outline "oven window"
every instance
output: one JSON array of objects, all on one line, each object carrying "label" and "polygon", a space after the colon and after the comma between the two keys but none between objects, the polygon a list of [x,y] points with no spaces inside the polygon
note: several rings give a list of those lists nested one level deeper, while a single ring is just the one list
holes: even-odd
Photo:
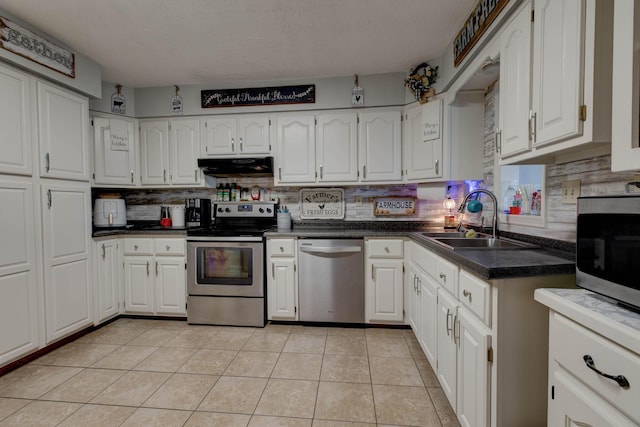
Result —
[{"label": "oven window", "polygon": [[578,215],[577,228],[577,265],[579,270],[597,277],[632,288],[640,289],[640,282],[638,278],[638,267],[640,263],[640,223],[637,215],[623,214],[585,214]]},{"label": "oven window", "polygon": [[198,284],[220,285],[245,285],[250,286],[253,281],[253,252],[252,248],[240,247],[201,247],[197,249],[197,277],[196,279]]}]

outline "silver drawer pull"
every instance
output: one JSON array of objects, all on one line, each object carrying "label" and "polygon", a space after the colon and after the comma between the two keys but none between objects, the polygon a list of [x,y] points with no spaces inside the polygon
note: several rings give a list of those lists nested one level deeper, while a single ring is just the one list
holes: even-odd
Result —
[{"label": "silver drawer pull", "polygon": [[390,252],[389,248],[385,246],[384,249],[385,252],[388,253]]},{"label": "silver drawer pull", "polygon": [[284,252],[284,249],[281,245],[280,247],[280,251],[283,252]]},{"label": "silver drawer pull", "polygon": [[170,250],[170,246],[168,245],[166,245],[166,250],[169,251]]},{"label": "silver drawer pull", "polygon": [[592,357],[588,354],[583,356],[583,359],[587,367],[603,377],[610,379],[616,382],[620,387],[625,388],[629,388],[630,386],[629,382],[624,375],[610,375],[605,373],[601,371],[596,368],[595,363]]},{"label": "silver drawer pull", "polygon": [[134,250],[138,251],[136,250],[138,250],[138,245],[134,245]]},{"label": "silver drawer pull", "polygon": [[463,289],[463,295],[464,297],[468,297],[468,298],[471,303],[472,297],[472,295],[470,291],[465,289],[464,291]]},{"label": "silver drawer pull", "polygon": [[446,282],[446,275],[442,273],[440,273],[439,276],[442,280]]}]

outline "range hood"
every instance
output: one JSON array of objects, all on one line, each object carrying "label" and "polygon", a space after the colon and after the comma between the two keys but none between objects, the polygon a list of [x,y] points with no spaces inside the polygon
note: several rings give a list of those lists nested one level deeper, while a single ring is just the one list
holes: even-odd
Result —
[{"label": "range hood", "polygon": [[207,175],[221,177],[246,176],[264,176],[273,177],[273,157],[253,157],[251,158],[242,158],[216,159],[204,158],[198,159],[198,167],[202,168],[203,172]]}]

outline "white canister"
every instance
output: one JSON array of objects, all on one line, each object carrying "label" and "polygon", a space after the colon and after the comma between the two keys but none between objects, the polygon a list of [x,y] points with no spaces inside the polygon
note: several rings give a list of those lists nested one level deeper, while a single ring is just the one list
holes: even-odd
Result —
[{"label": "white canister", "polygon": [[180,205],[177,206],[172,206],[170,210],[171,221],[172,227],[185,227],[185,207]]},{"label": "white canister", "polygon": [[291,214],[288,212],[285,212],[281,213],[277,213],[277,226],[279,230],[287,230],[291,229]]}]

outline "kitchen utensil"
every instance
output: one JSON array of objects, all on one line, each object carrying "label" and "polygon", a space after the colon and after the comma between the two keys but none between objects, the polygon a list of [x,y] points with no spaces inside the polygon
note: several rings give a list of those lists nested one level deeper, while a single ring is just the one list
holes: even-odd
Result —
[{"label": "kitchen utensil", "polygon": [[165,227],[169,227],[172,223],[170,215],[170,207],[168,206],[161,206],[161,212],[160,225]]},{"label": "kitchen utensil", "polygon": [[476,200],[469,200],[467,204],[467,210],[472,213],[476,213],[481,211],[483,207],[482,203],[480,201]]}]

